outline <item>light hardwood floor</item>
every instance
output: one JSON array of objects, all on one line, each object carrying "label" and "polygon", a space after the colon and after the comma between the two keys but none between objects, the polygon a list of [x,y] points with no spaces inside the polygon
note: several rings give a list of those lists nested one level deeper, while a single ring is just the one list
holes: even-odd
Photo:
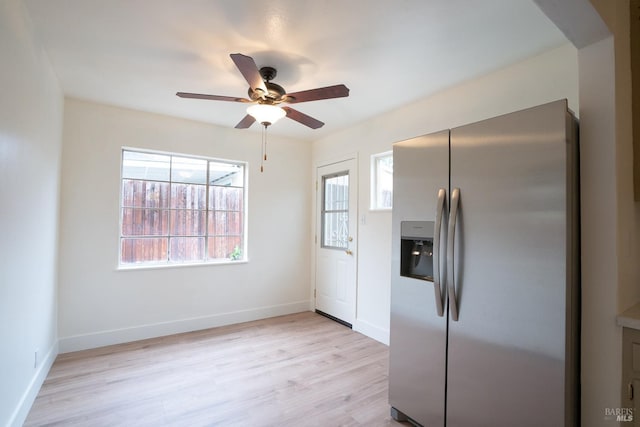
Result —
[{"label": "light hardwood floor", "polygon": [[402,426],[390,418],[387,393],[388,347],[314,313],[308,312],[240,324],[60,355],[55,362],[34,403],[24,426],[60,425],[65,426],[323,426]]}]

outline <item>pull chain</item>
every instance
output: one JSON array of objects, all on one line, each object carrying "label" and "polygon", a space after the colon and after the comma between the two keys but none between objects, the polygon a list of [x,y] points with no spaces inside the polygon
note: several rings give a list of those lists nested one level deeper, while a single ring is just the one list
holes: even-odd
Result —
[{"label": "pull chain", "polygon": [[262,134],[261,149],[262,147],[261,164],[260,171],[263,172],[264,170],[264,163],[267,159],[266,147],[267,143],[267,130],[268,124],[263,124]]},{"label": "pull chain", "polygon": [[264,133],[265,134],[264,139],[264,154],[263,158],[265,162],[267,159],[267,126],[265,126]]},{"label": "pull chain", "polygon": [[264,166],[265,150],[266,129],[267,127],[268,126],[264,125],[262,130],[261,147],[262,152],[261,155],[261,166],[260,168],[261,174],[264,170]]}]

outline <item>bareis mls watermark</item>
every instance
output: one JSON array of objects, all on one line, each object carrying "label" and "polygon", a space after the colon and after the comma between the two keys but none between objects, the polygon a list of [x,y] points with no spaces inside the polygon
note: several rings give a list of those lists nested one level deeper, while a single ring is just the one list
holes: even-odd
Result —
[{"label": "bareis mls watermark", "polygon": [[605,420],[611,421],[624,422],[633,422],[633,408],[623,408],[617,407],[619,408],[605,408],[604,410]]}]

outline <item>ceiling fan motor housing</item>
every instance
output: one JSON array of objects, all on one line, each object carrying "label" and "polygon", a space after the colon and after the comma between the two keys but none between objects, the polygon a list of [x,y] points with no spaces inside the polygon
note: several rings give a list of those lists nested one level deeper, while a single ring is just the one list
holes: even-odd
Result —
[{"label": "ceiling fan motor housing", "polygon": [[263,79],[263,80],[268,81],[267,82],[272,80],[276,77],[277,73],[277,70],[272,67],[267,66],[260,68],[259,72]]},{"label": "ceiling fan motor housing", "polygon": [[259,90],[254,90],[249,87],[248,94],[251,100],[257,101],[261,100],[266,104],[275,104],[283,101],[286,94],[285,89],[280,85],[270,82],[277,76],[277,70],[272,67],[265,66],[265,67],[260,68],[259,72],[264,81],[267,90],[266,94]]}]

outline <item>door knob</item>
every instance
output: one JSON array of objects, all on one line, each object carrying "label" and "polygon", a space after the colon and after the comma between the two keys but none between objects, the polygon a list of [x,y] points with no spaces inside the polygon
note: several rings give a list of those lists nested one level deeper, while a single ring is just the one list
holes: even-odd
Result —
[{"label": "door knob", "polygon": [[345,253],[348,255],[352,255],[354,253],[350,250],[348,249],[344,251],[346,252]]}]

